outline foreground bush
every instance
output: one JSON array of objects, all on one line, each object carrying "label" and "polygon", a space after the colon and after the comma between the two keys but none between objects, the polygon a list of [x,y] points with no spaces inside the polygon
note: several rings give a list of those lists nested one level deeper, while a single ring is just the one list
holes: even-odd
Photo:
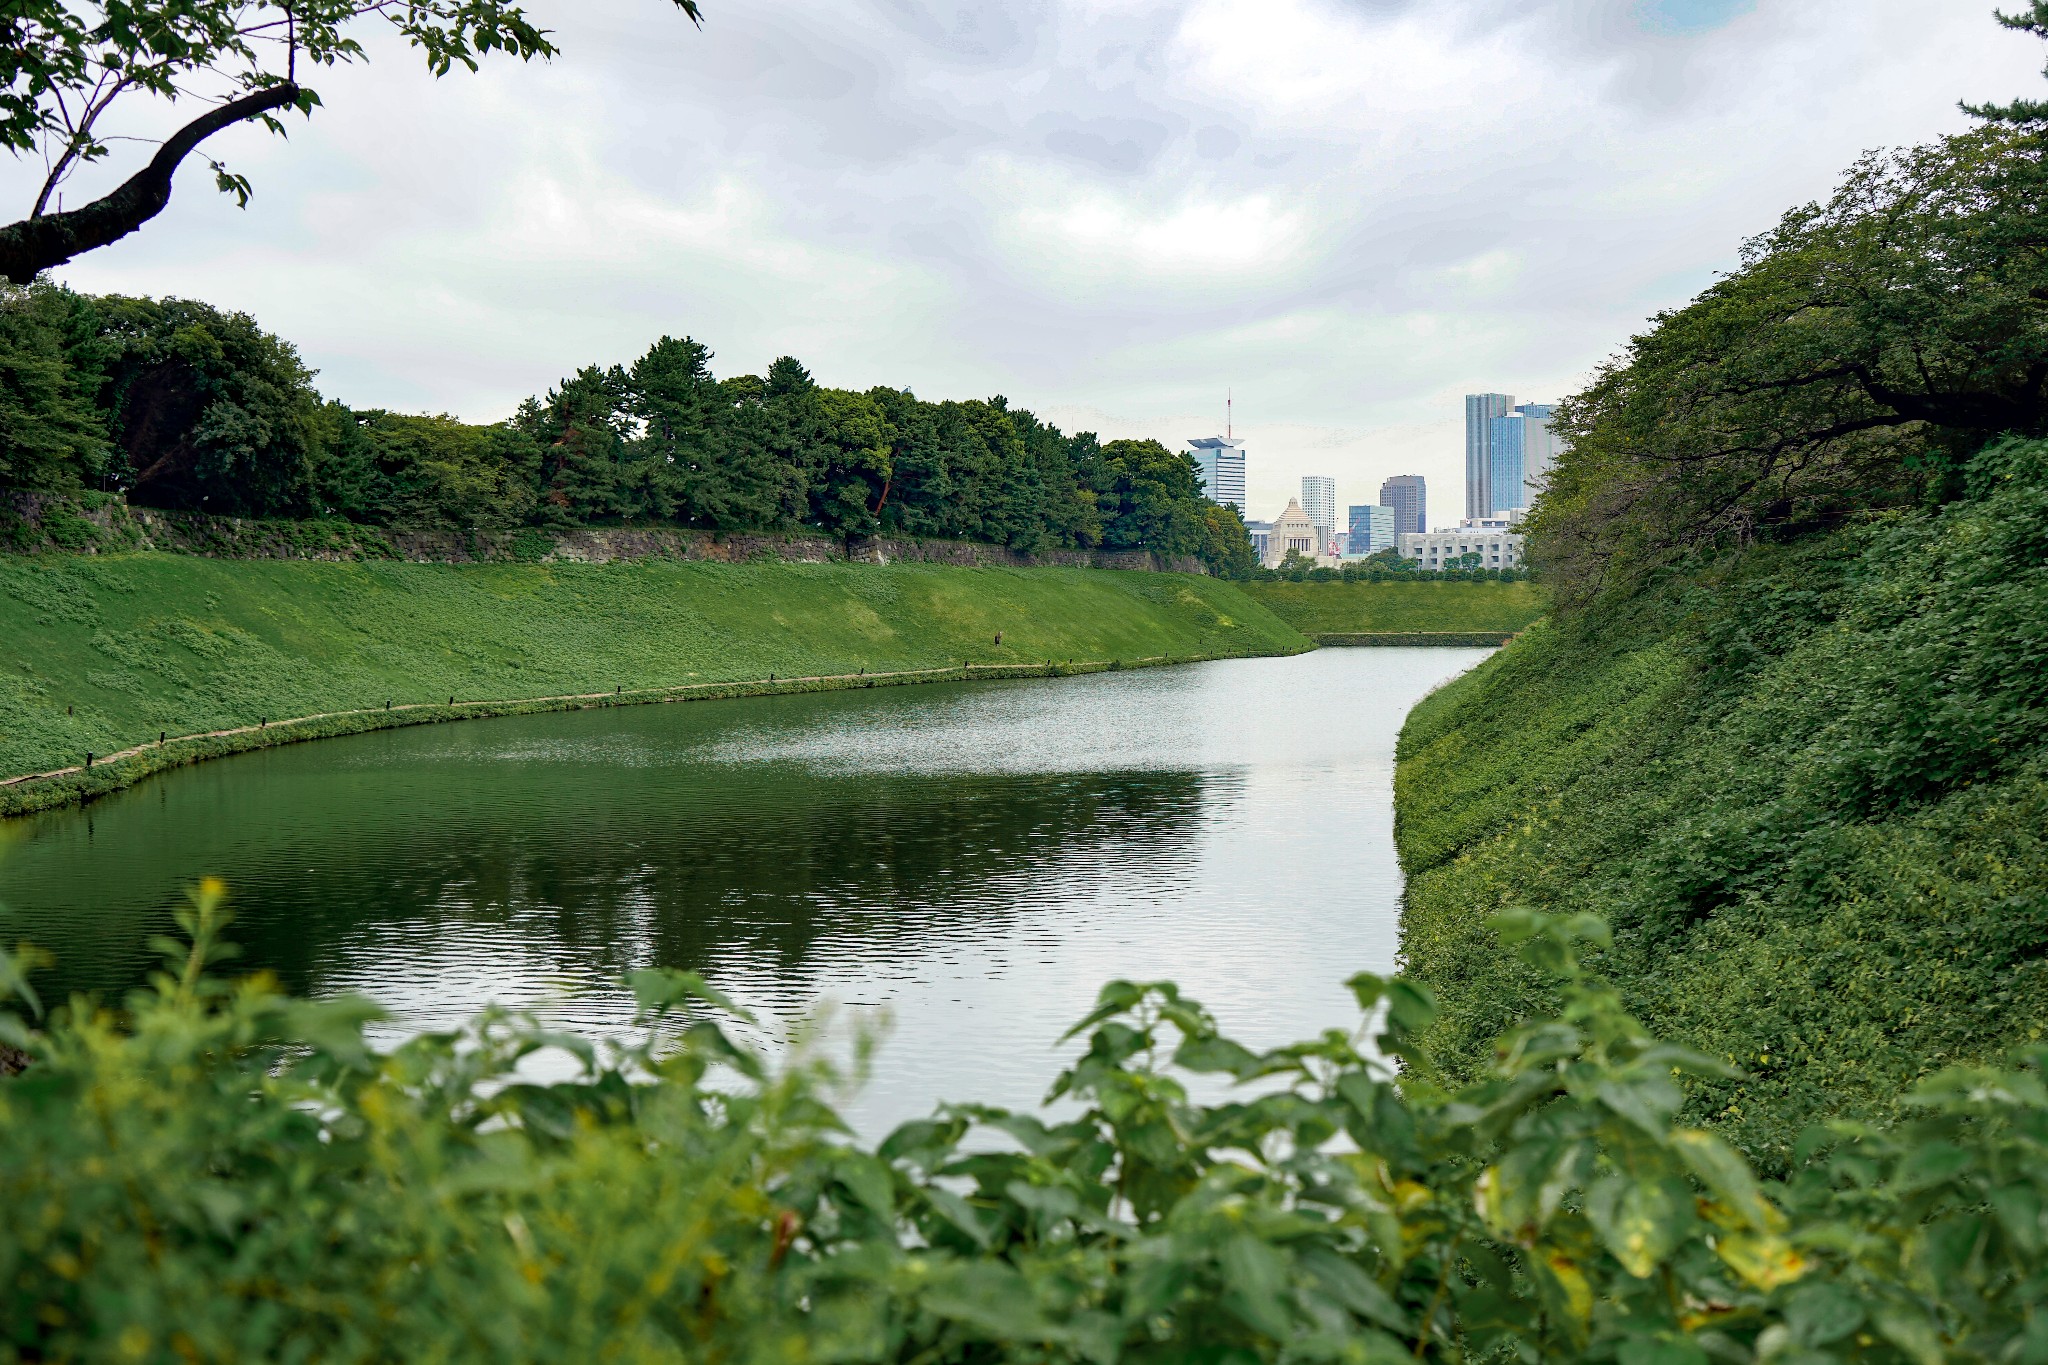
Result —
[{"label": "foreground bush", "polygon": [[[307,1002],[213,975],[219,887],[203,888],[161,975],[118,1016],[74,1002],[38,1032],[0,1014],[0,1037],[33,1054],[30,1069],[0,1087],[0,1359],[675,1359],[747,1361],[1616,1360],[1623,1363],[2047,1360],[2048,1101],[2037,1070],[1944,1074],[1920,1090],[1917,1122],[1885,1132],[1841,1125],[1810,1134],[1789,1183],[1765,1185],[1712,1133],[1672,1126],[1685,1080],[1719,1064],[1651,1040],[1578,965],[1575,943],[1605,934],[1596,920],[1507,917],[1502,934],[1564,983],[1565,1012],[1504,1037],[1492,1076],[1456,1093],[1440,1089],[1412,1039],[1432,1014],[1426,994],[1403,980],[1353,979],[1368,1027],[1258,1054],[1230,1041],[1170,984],[1112,983],[1080,1027],[1088,1047],[1055,1084],[1056,1115],[953,1106],[863,1149],[820,1098],[835,1078],[814,1060],[772,1072],[719,1028],[717,995],[688,973],[637,973],[647,1043],[600,1049],[503,1014],[378,1055],[361,1034],[376,1009],[358,1000]],[[576,1055],[582,1075],[554,1086],[520,1081],[519,1059],[549,1047]],[[1210,1105],[1190,1097],[1191,1076],[1246,1082],[1241,1097]],[[0,985],[33,1006],[17,964],[0,958]]]}]

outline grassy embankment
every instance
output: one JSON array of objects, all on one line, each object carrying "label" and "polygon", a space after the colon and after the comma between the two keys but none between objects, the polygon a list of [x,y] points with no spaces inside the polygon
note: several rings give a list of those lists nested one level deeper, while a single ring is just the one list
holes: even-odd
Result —
[{"label": "grassy embankment", "polygon": [[1297,630],[1324,644],[1498,644],[1538,620],[1548,608],[1540,587],[1527,582],[1426,582],[1410,583],[1264,582],[1245,585],[1245,592]]},{"label": "grassy embankment", "polygon": [[1403,733],[1397,779],[1398,843],[1409,878],[1402,944],[1409,965],[1445,1006],[1431,1042],[1469,1074],[1510,1020],[1539,1016],[1553,1003],[1531,973],[1504,954],[1483,921],[1505,906],[1600,913],[1616,932],[1599,965],[1651,1030],[1738,1064],[1744,1079],[1700,1084],[1689,1104],[1769,1162],[1783,1161],[1806,1123],[1829,1114],[1885,1115],[1906,1086],[1947,1065],[1995,1061],[2048,1030],[2048,444],[2017,448],[1975,472],[1980,494],[1936,513],[1905,512],[1787,548],[1756,548],[1672,575],[1653,588],[1538,627],[1416,708]]},{"label": "grassy embankment", "polygon": [[[1061,569],[968,569],[914,565],[640,563],[461,566],[215,560],[175,555],[0,558],[0,778],[53,770],[154,740],[324,713],[364,711],[303,726],[192,742],[60,780],[0,788],[0,815],[117,787],[157,767],[262,744],[386,725],[491,713],[477,703],[622,692],[627,700],[763,692],[846,685],[843,675],[911,674],[973,666],[977,674],[1298,652],[1309,643],[1229,583],[1193,576]],[[382,714],[386,700],[415,709]]]}]

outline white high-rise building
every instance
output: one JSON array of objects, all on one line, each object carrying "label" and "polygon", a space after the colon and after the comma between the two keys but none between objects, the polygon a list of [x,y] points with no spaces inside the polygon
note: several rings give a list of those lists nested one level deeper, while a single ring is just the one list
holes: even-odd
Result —
[{"label": "white high-rise building", "polygon": [[1338,526],[1336,487],[1334,478],[1323,476],[1303,476],[1301,483],[1301,508],[1318,529],[1318,553],[1327,553]]},{"label": "white high-rise building", "polygon": [[1243,518],[1247,513],[1246,474],[1246,455],[1243,442],[1224,436],[1189,439],[1189,453],[1200,467],[1205,495],[1215,502],[1235,507]]}]

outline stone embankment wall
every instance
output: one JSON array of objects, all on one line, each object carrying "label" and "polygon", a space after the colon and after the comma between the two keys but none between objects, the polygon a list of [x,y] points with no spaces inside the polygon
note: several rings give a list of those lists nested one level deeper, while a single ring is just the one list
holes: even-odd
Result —
[{"label": "stone embankment wall", "polygon": [[155,551],[225,558],[270,558],[338,561],[389,560],[418,563],[609,562],[644,560],[929,563],[969,567],[1054,566],[1201,574],[1207,571],[1194,557],[1163,558],[1148,551],[1050,550],[1032,554],[994,545],[958,541],[870,538],[847,542],[819,533],[719,533],[679,528],[589,527],[550,531],[533,528],[469,531],[380,529],[337,520],[262,521],[129,506],[118,498],[0,491],[0,550],[85,553]]}]

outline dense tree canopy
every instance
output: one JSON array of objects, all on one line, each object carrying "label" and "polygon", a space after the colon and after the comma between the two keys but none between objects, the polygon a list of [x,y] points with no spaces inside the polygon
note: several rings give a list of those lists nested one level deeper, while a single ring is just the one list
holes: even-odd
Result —
[{"label": "dense tree canopy", "polygon": [[906,390],[824,388],[795,358],[778,358],[764,376],[714,377],[709,349],[691,338],[662,337],[631,365],[586,366],[523,404],[508,423],[483,426],[323,402],[296,351],[248,317],[187,300],[85,296],[45,283],[0,294],[0,483],[22,488],[124,490],[136,504],[258,517],[331,517],[409,529],[493,529],[633,523],[682,525],[719,531],[812,530],[847,540],[880,535],[979,540],[1030,552],[1067,548],[1139,549],[1200,558],[1218,572],[1244,577],[1252,570],[1248,536],[1236,512],[1205,499],[1193,461],[1151,440],[1099,442],[1092,433],[1070,435],[1001,399],[927,403]]},{"label": "dense tree canopy", "polygon": [[[312,113],[320,97],[299,79],[305,69],[367,59],[360,36],[366,24],[382,21],[420,51],[437,77],[459,65],[474,70],[483,56],[505,52],[527,61],[555,54],[549,35],[513,0],[37,0],[10,0],[0,11],[0,148],[42,158],[45,176],[25,219],[0,228],[0,275],[26,285],[41,271],[124,237],[164,209],[179,165],[215,133],[252,118],[281,133],[280,112]],[[65,212],[59,191],[80,167],[110,156],[114,141],[135,141],[111,130],[120,114],[144,105],[182,100],[205,105],[205,111],[163,139],[150,161],[110,194]],[[249,182],[213,160],[217,186],[246,203]],[[700,16],[695,0],[670,0],[694,21]]]},{"label": "dense tree canopy", "polygon": [[1561,405],[1557,424],[1570,443],[1531,522],[1537,553],[1566,601],[1698,546],[1795,536],[1865,510],[1954,497],[1968,456],[1999,434],[2041,435],[2048,423],[2048,131],[2010,119],[1907,152],[1866,155],[1830,199],[1794,210],[1744,248],[1741,266],[1684,308],[1663,314],[1582,392]]}]

